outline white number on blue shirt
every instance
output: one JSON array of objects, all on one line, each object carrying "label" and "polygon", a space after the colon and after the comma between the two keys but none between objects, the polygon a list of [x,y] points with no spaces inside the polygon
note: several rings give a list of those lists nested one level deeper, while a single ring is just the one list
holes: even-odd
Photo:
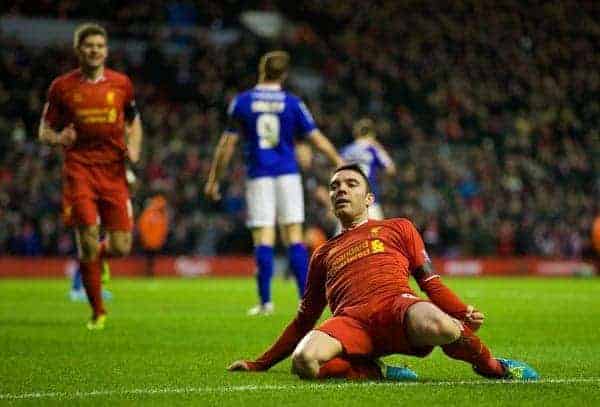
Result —
[{"label": "white number on blue shirt", "polygon": [[256,124],[256,130],[259,141],[259,148],[264,149],[271,149],[277,146],[279,142],[280,124],[278,115],[268,113],[259,114]]}]

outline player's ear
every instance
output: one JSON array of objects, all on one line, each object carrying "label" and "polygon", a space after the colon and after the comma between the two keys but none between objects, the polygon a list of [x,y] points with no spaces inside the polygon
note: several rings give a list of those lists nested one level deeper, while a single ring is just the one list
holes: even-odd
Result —
[{"label": "player's ear", "polygon": [[373,193],[372,192],[368,192],[366,196],[366,203],[367,207],[372,206],[375,200],[375,197]]}]

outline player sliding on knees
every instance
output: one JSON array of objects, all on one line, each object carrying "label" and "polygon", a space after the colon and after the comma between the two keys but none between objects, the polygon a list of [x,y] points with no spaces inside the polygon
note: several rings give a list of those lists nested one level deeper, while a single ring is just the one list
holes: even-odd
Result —
[{"label": "player sliding on knees", "polygon": [[[373,198],[366,176],[358,165],[350,164],[338,168],[331,178],[329,187],[330,197],[335,214],[343,226],[343,232],[324,244],[315,251],[310,262],[307,286],[298,313],[276,342],[258,360],[239,360],[229,366],[229,370],[264,371],[292,354],[292,372],[305,379],[323,378],[415,380],[416,376],[406,368],[396,368],[378,363],[378,358],[392,354],[400,354],[424,357],[430,354],[435,346],[440,346],[447,356],[471,364],[476,373],[489,378],[502,379],[536,380],[539,374],[527,364],[513,360],[493,357],[490,351],[475,333],[484,322],[484,315],[472,306],[464,304],[441,280],[433,271],[421,237],[411,222],[403,218],[384,220],[369,220],[367,214]],[[410,274],[416,279],[420,288],[428,295],[429,300],[417,297],[409,285]],[[333,315],[315,329],[315,324],[328,303]]]}]

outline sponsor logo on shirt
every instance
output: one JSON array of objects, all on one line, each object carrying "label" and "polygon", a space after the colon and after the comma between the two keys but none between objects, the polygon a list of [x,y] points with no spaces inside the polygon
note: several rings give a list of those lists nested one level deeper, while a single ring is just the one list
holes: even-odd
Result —
[{"label": "sponsor logo on shirt", "polygon": [[385,248],[384,243],[378,239],[374,239],[372,240],[365,240],[357,243],[345,250],[341,250],[339,255],[329,257],[332,259],[328,263],[329,265],[327,274],[329,278],[334,275],[343,268],[349,264],[354,262],[369,255],[384,252]]}]

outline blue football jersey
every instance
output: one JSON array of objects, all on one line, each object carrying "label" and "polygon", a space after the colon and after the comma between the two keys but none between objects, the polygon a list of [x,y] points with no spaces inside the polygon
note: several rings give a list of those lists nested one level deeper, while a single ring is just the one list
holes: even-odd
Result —
[{"label": "blue football jersey", "polygon": [[390,165],[388,157],[377,148],[366,140],[360,139],[344,147],[341,151],[341,155],[346,162],[359,164],[361,168],[367,177],[371,186],[377,202],[379,193],[378,176],[381,170],[382,169]]},{"label": "blue football jersey", "polygon": [[237,128],[231,127],[227,130],[235,132],[241,131],[244,145],[244,152],[248,177],[253,178],[298,173],[299,170],[295,155],[295,139],[301,139],[317,127],[313,118],[303,102],[296,96],[274,85],[258,85],[253,88],[236,96],[229,105],[228,112],[230,121],[237,124]]}]

